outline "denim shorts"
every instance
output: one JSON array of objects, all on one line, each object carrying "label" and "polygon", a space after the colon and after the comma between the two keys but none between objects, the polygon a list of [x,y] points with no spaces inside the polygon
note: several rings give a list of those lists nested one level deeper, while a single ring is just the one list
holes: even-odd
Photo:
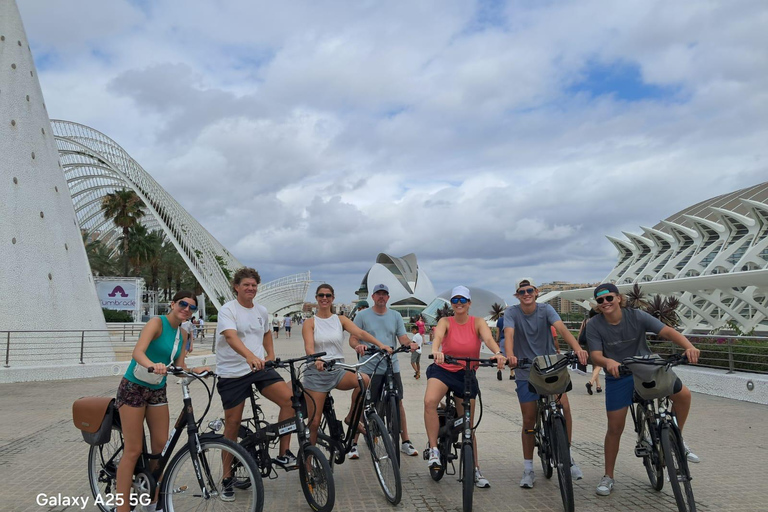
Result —
[{"label": "denim shorts", "polygon": [[522,403],[536,402],[539,398],[539,395],[533,391],[529,389],[529,380],[522,380],[518,379],[516,382],[516,390],[518,397],[519,402]]},{"label": "denim shorts", "polygon": [[[625,407],[631,406],[633,402],[634,386],[634,380],[632,375],[621,376],[618,380],[610,375],[605,375],[605,392],[606,410],[609,412],[619,410]],[[683,387],[682,381],[677,377],[673,387],[673,394],[680,392]]]},{"label": "denim shorts", "polygon": [[[462,397],[464,392],[464,370],[452,372],[441,367],[433,363],[427,368],[426,373],[428,379],[436,378],[445,384],[451,391],[459,397]],[[479,385],[476,376],[473,371],[470,397],[474,399],[479,392]]]}]

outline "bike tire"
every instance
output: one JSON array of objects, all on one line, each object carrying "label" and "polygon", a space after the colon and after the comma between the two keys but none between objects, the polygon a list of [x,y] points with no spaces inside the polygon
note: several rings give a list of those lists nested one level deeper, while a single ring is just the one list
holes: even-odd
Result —
[{"label": "bike tire", "polygon": [[322,451],[315,446],[308,445],[300,449],[300,453],[298,462],[301,487],[307,502],[315,512],[329,512],[333,509],[335,502],[335,487],[333,475],[330,464]]},{"label": "bike tire", "polygon": [[386,407],[386,426],[391,438],[392,443],[396,449],[396,459],[399,466],[400,463],[400,410],[397,397],[393,395],[389,395]]},{"label": "bike tire", "polygon": [[[325,452],[326,458],[329,462],[332,469],[335,464],[340,464],[344,463],[346,454],[343,450],[339,449],[338,445],[330,440],[335,440],[344,441],[344,435],[343,427],[340,427],[340,422],[336,419],[335,414],[329,418],[328,412],[323,412],[323,416],[320,424],[318,428],[318,436],[316,441],[316,445],[321,447]],[[337,427],[332,427],[331,422],[335,423]]]},{"label": "bike tire", "polygon": [[397,452],[383,421],[378,414],[374,413],[368,417],[368,426],[367,433],[369,446],[371,450],[371,457],[378,480],[387,500],[395,506],[400,502],[402,495],[402,487],[400,470],[397,460]]},{"label": "bike tire", "polygon": [[462,481],[462,490],[463,512],[471,512],[473,505],[473,494],[475,485],[474,478],[474,456],[472,444],[466,443],[468,444],[462,444],[461,453]]},{"label": "bike tire", "polygon": [[[235,503],[238,511],[262,512],[264,503],[264,495],[262,477],[256,464],[243,447],[223,437],[215,439],[200,439],[199,464],[205,486],[211,496],[207,501],[203,496],[199,486],[193,461],[188,444],[182,447],[171,460],[164,475],[161,491],[165,512],[178,512],[208,510],[214,507],[226,507],[225,503]],[[232,466],[230,475],[235,478],[248,478],[252,484],[246,489],[240,489],[237,485],[233,485],[234,501],[226,499],[224,495],[224,453],[232,457]]]},{"label": "bike tire", "polygon": [[539,423],[539,428],[536,434],[538,437],[538,452],[544,476],[548,479],[552,478],[553,472],[552,455],[551,436],[551,432],[550,434],[543,419]]},{"label": "bike tire", "polygon": [[571,469],[571,459],[566,427],[564,418],[554,418],[552,434],[553,434],[552,442],[554,458],[557,469],[558,480],[562,502],[565,512],[574,512],[574,500]]},{"label": "bike tire", "polygon": [[678,431],[669,425],[663,425],[661,435],[662,447],[669,477],[670,482],[679,512],[696,512],[696,507],[690,480],[690,475],[681,437]]},{"label": "bike tire", "polygon": [[111,497],[116,495],[116,478],[117,468],[121,459],[124,447],[121,429],[116,425],[112,425],[110,441],[102,445],[90,446],[88,460],[88,474],[89,484],[96,504],[101,512],[111,512],[114,508],[110,501]]},{"label": "bike tire", "polygon": [[646,410],[642,405],[638,405],[636,411],[637,423],[640,429],[639,438],[639,442],[647,445],[645,449],[650,450],[650,454],[642,457],[649,481],[653,489],[657,491],[661,491],[664,485],[664,469],[660,452],[660,445],[656,429],[652,419],[646,415]]}]

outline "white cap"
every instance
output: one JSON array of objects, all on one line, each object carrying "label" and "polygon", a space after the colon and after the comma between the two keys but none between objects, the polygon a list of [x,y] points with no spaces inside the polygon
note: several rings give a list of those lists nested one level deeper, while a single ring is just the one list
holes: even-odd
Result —
[{"label": "white cap", "polygon": [[526,286],[522,284],[526,282],[527,282],[529,286],[531,286],[535,288],[538,288],[532,278],[521,278],[520,279],[516,281],[515,291],[516,291],[522,287],[520,286]]},{"label": "white cap", "polygon": [[454,287],[451,293],[451,298],[458,296],[464,297],[470,300],[471,300],[470,292],[468,288],[462,285]]}]

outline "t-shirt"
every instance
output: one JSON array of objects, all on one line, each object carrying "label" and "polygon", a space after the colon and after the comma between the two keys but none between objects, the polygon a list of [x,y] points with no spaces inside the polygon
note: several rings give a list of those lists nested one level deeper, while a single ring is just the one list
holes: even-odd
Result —
[{"label": "t-shirt", "polygon": [[284,327],[287,327],[285,328],[291,327],[291,322],[292,322],[290,317],[285,317],[284,322]]},{"label": "t-shirt", "polygon": [[[550,304],[536,304],[536,309],[529,315],[524,313],[519,304],[508,307],[505,311],[504,318],[504,328],[514,328],[514,357],[523,358],[533,359],[538,356],[552,354],[556,352],[550,328],[554,323],[562,320]],[[521,380],[528,380],[530,368],[517,368],[516,373],[517,378]]]},{"label": "t-shirt", "polygon": [[[355,317],[354,322],[357,326],[372,335],[381,342],[393,348],[397,348],[399,344],[398,338],[406,333],[404,321],[401,315],[396,311],[389,309],[383,314],[376,313],[372,308],[368,308],[359,312]],[[386,371],[386,363],[378,364],[382,356],[377,356],[361,367],[361,371],[369,375],[375,374],[384,374]],[[396,356],[393,359],[393,370],[396,374],[400,372],[399,361]],[[362,340],[359,341],[367,346],[374,346]],[[370,359],[373,356],[364,356],[364,360]]]},{"label": "t-shirt", "polygon": [[275,316],[272,320],[272,327],[275,328],[279,328],[280,326],[280,319],[276,317]]},{"label": "t-shirt", "polygon": [[269,325],[269,318],[266,308],[254,302],[253,308],[247,308],[239,304],[236,299],[227,303],[219,310],[218,317],[216,348],[216,371],[219,376],[227,378],[243,377],[252,371],[245,359],[228,344],[223,334],[225,330],[236,330],[239,338],[251,352],[259,358],[264,359],[266,354],[263,344],[264,335]]},{"label": "t-shirt", "polygon": [[612,325],[608,323],[604,315],[597,315],[588,321],[586,327],[587,344],[590,351],[602,351],[604,356],[620,363],[624,358],[640,355],[651,355],[652,353],[647,343],[646,332],[650,331],[657,334],[666,326],[661,321],[644,311],[631,308],[621,308],[622,316],[619,325]]},{"label": "t-shirt", "polygon": [[412,341],[418,345],[418,349],[415,351],[420,354],[422,353],[421,347],[422,349],[423,339],[422,335],[421,335],[417,333],[413,335]]},{"label": "t-shirt", "polygon": [[184,331],[189,334],[191,339],[194,339],[194,324],[189,320],[187,321],[182,323],[180,327]]}]

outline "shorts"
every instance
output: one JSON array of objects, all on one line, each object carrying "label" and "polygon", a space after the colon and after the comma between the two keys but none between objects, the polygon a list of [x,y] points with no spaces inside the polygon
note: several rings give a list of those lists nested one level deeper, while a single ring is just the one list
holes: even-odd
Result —
[{"label": "shorts", "polygon": [[318,371],[314,365],[308,365],[304,373],[303,385],[307,390],[326,393],[337,387],[348,371],[340,368],[335,368],[328,370]]},{"label": "shorts", "polygon": [[[439,380],[443,383],[457,396],[462,397],[464,392],[464,374],[465,370],[461,370],[456,372],[452,372],[441,367],[433,363],[427,369],[426,374],[428,379],[434,378]],[[474,399],[479,392],[479,385],[474,371],[473,370],[470,397]]]},{"label": "shorts", "polygon": [[285,326],[284,329],[286,333],[290,333],[291,331],[291,326]]},{"label": "shorts", "polygon": [[277,382],[284,382],[284,379],[272,368],[249,373],[241,377],[229,378],[219,378],[217,385],[217,390],[221,398],[224,411],[238,406],[242,403],[253,393],[252,386],[254,383],[260,393],[267,387]]},{"label": "shorts", "polygon": [[421,357],[421,353],[420,353],[416,351],[410,353],[410,360],[411,364],[419,364],[420,362]]},{"label": "shorts", "polygon": [[131,407],[141,408],[146,406],[153,407],[167,405],[168,401],[166,391],[166,385],[159,389],[152,389],[130,381],[123,377],[118,387],[115,405],[117,409],[123,405],[127,405]]},{"label": "shorts", "polygon": [[[376,374],[371,376],[369,387],[371,391],[371,401],[374,403],[378,402],[385,382],[385,374]],[[393,374],[393,378],[396,389],[398,393],[398,398],[403,399],[403,386],[400,372],[398,372]]]},{"label": "shorts", "polygon": [[279,327],[273,327],[273,332],[278,333],[279,331]]},{"label": "shorts", "polygon": [[[609,374],[605,376],[605,396],[606,410],[609,412],[619,410],[632,405],[634,392],[634,380],[632,375],[625,375],[617,379]],[[680,392],[683,387],[682,381],[677,377],[673,387],[673,394]]]},{"label": "shorts", "polygon": [[539,398],[539,394],[529,388],[529,380],[516,379],[516,390],[518,397],[518,401],[521,403],[525,403],[536,402]]}]

